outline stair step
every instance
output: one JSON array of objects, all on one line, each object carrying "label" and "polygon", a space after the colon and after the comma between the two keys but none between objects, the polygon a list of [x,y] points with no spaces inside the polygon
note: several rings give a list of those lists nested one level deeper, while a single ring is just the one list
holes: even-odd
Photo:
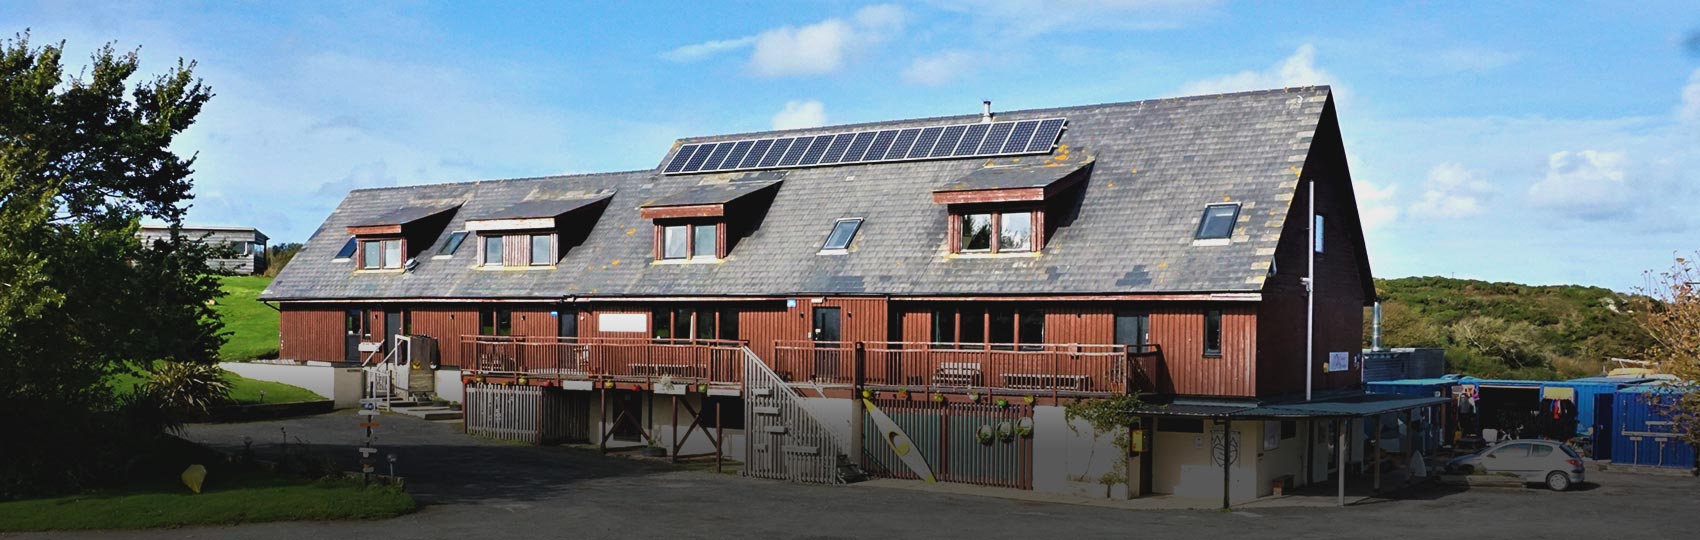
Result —
[{"label": "stair step", "polygon": [[463,412],[446,407],[410,407],[408,408],[402,408],[392,409],[392,412],[415,417],[427,420],[447,420],[460,419],[464,417]]}]

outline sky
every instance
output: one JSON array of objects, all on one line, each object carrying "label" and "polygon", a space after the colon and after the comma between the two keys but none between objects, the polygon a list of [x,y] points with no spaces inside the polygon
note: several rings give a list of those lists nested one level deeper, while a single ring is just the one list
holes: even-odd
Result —
[{"label": "sky", "polygon": [[0,0],[0,32],[28,32],[36,45],[64,41],[71,74],[103,43],[140,51],[144,73],[159,73],[187,58],[216,95],[173,148],[197,155],[192,223],[257,226],[276,242],[305,241],[351,188],[654,168],[678,137],[978,112],[983,99],[1004,111],[1316,84],[1332,84],[1375,276],[1435,275],[1541,284],[1588,284],[1628,291],[1646,283],[1644,275],[1700,248],[1700,93],[1700,5],[1689,2],[1506,2],[1233,2],[1202,0],[937,0],[914,3],[795,2],[500,2],[40,2]]}]

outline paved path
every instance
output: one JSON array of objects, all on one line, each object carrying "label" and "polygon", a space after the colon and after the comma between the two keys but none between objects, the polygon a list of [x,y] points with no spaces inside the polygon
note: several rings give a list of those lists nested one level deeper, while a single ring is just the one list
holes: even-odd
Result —
[{"label": "paved path", "polygon": [[[417,513],[388,521],[251,524],[242,526],[71,534],[30,534],[18,538],[114,538],[321,539],[362,538],[451,539],[764,537],[769,538],[1049,538],[1061,535],[1090,538],[1223,538],[1227,537],[1384,538],[1693,538],[1700,527],[1700,479],[1590,473],[1597,484],[1575,492],[1493,488],[1467,490],[1427,488],[1404,492],[1395,500],[1376,500],[1349,508],[1277,508],[1228,513],[1212,511],[1139,511],[882,488],[809,486],[756,480],[602,456],[582,450],[532,447],[480,441],[458,433],[457,426],[390,415],[383,418],[379,446],[400,456],[400,470],[425,508]],[[274,452],[285,431],[328,452],[351,459],[362,435],[352,414],[336,414],[271,422],[191,426],[190,438],[220,447],[240,448],[243,437],[251,437],[261,457]]]}]

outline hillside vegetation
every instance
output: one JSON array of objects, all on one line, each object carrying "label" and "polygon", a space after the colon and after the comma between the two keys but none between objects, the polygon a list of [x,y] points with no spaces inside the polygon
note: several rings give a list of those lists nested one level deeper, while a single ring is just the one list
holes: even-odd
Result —
[{"label": "hillside vegetation", "polygon": [[226,295],[215,300],[214,308],[219,314],[227,334],[227,341],[219,348],[219,359],[227,361],[239,361],[276,357],[279,345],[279,314],[277,310],[260,302],[257,297],[273,279],[269,276],[225,276],[220,278],[220,287]]},{"label": "hillside vegetation", "polygon": [[[1448,372],[1495,378],[1539,379],[1580,377],[1601,374],[1607,358],[1637,358],[1651,341],[1626,311],[1633,297],[1606,288],[1578,286],[1538,286],[1436,277],[1413,277],[1375,281],[1383,306],[1383,347],[1445,347]],[[1365,346],[1369,344],[1371,319],[1366,309]]]}]

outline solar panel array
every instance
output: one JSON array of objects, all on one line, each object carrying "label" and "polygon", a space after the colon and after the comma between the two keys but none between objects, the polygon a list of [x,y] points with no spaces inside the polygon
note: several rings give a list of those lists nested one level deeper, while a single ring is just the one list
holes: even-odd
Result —
[{"label": "solar panel array", "polygon": [[1052,152],[1067,124],[1064,118],[1043,119],[851,132],[808,136],[756,139],[682,145],[665,164],[664,173],[677,174],[883,162],[1017,155]]}]

